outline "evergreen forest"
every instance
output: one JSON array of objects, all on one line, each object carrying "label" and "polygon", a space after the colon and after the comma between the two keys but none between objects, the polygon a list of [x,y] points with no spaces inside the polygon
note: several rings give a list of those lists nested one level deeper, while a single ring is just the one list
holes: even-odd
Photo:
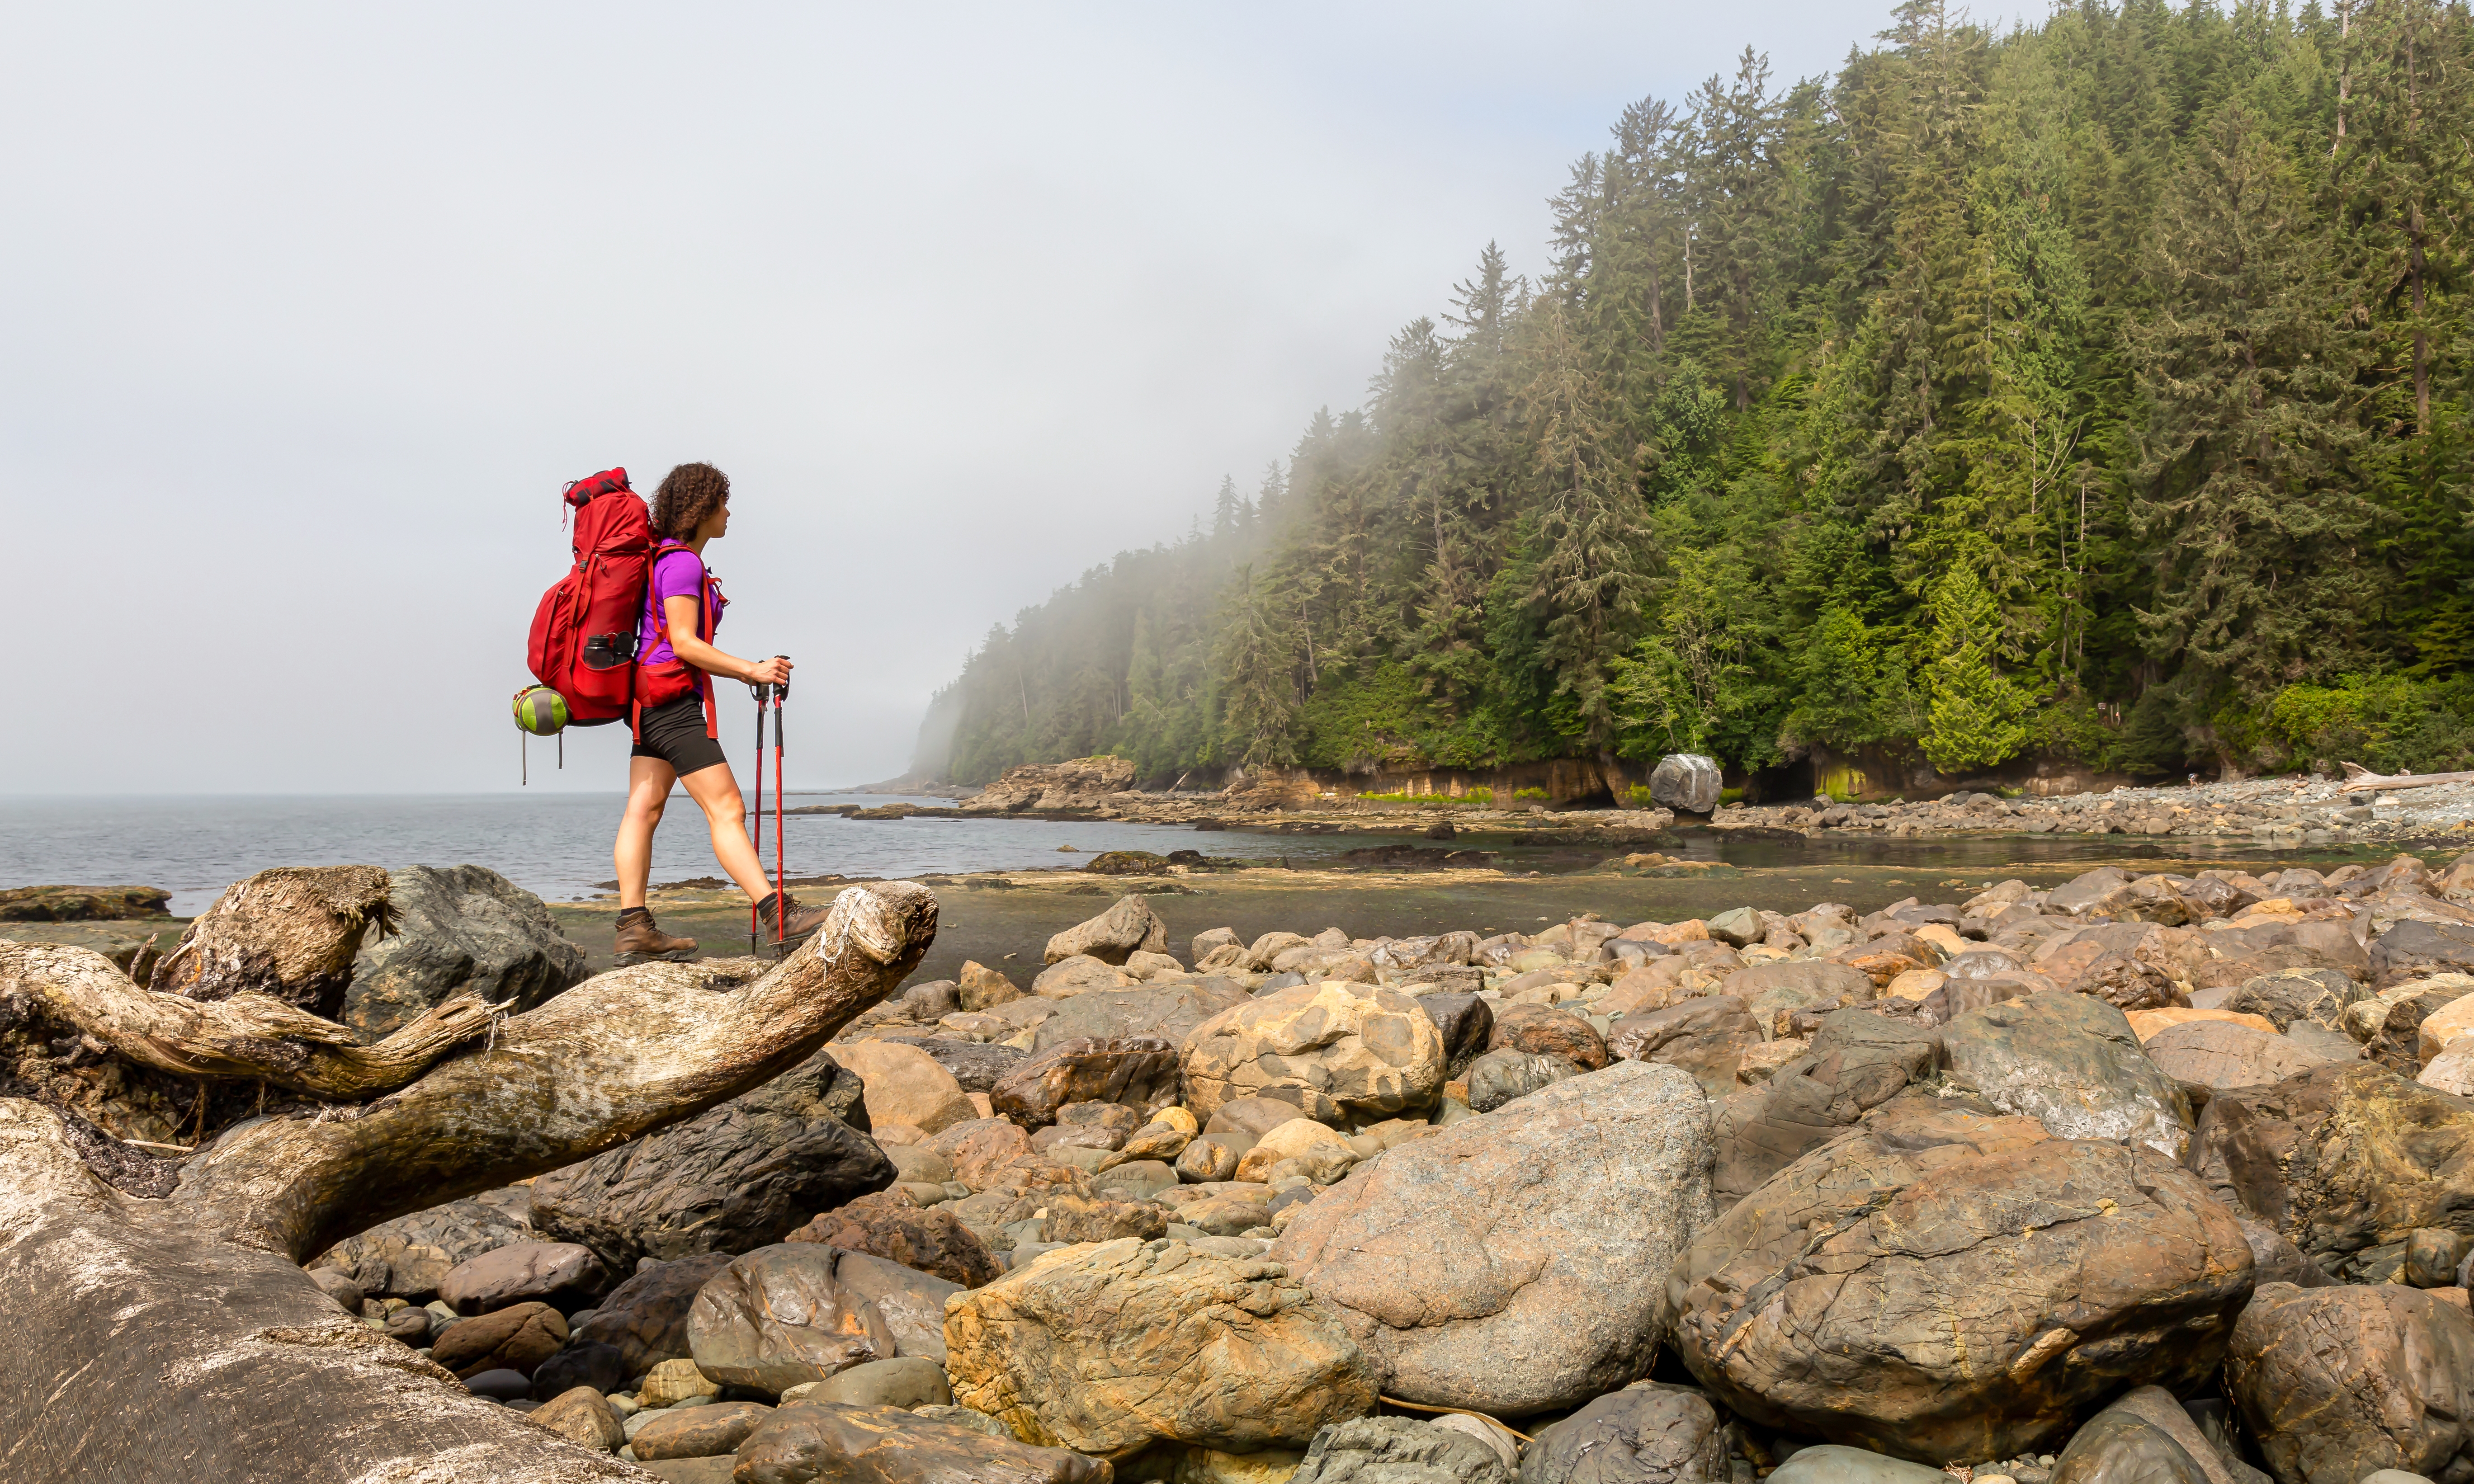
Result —
[{"label": "evergreen forest", "polygon": [[1821,749],[1963,776],[2039,756],[2138,774],[2322,768],[2342,757],[2385,771],[2474,767],[2474,433],[2467,278],[2474,241],[2474,26],[2462,2],[2360,0],[2304,6],[2086,0],[2030,28],[1994,35],[1938,0],[1911,0],[1832,78],[1783,84],[1754,51],[1686,97],[1634,104],[1555,194],[1550,266],[1531,282],[1490,245],[1436,314],[1398,329],[1360,409],[1321,413],[1250,490],[1224,482],[1213,519],[1178,543],[1122,553],[985,637],[922,730],[921,773],[980,782],[1014,764],[1114,752],[1154,785],[1262,764],[1382,772],[1702,751],[1739,770],[1773,769]]}]

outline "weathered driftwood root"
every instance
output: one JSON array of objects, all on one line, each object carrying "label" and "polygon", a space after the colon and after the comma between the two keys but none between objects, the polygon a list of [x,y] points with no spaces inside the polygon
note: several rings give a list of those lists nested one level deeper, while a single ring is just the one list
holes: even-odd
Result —
[{"label": "weathered driftwood root", "polygon": [[410,1086],[369,1104],[267,1117],[237,1126],[182,1164],[181,1185],[165,1200],[135,1198],[99,1180],[67,1144],[58,1115],[25,1100],[0,1099],[0,1321],[12,1338],[0,1356],[0,1473],[12,1478],[125,1478],[185,1484],[246,1478],[279,1484],[448,1484],[642,1477],[622,1463],[570,1446],[504,1409],[470,1397],[446,1375],[335,1310],[296,1264],[338,1238],[386,1218],[569,1163],[718,1104],[794,1065],[902,980],[934,940],[936,902],[923,887],[894,883],[845,890],[816,939],[761,978],[730,993],[665,993],[662,972],[605,974],[527,1014],[509,1017]]},{"label": "weathered driftwood root", "polygon": [[87,948],[0,941],[0,993],[22,990],[90,1038],[136,1062],[166,1071],[200,1078],[257,1080],[329,1101],[353,1101],[401,1088],[459,1044],[483,1035],[490,1029],[491,1009],[473,995],[453,996],[376,1045],[359,1045],[345,1027],[264,994],[244,992],[223,1000],[202,1001],[138,988],[103,956]]},{"label": "weathered driftwood root", "polygon": [[352,963],[369,927],[390,930],[389,874],[374,865],[265,870],[230,887],[187,927],[177,946],[154,967],[149,987],[201,1000],[218,1000],[242,992],[263,993],[335,1018],[351,978]]}]

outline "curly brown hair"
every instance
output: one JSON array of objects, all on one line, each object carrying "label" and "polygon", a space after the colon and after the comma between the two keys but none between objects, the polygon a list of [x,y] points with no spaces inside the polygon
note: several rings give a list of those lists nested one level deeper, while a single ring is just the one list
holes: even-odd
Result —
[{"label": "curly brown hair", "polygon": [[729,497],[729,478],[711,464],[698,462],[679,465],[671,469],[658,487],[651,513],[652,525],[659,536],[677,540],[690,539],[697,526]]}]

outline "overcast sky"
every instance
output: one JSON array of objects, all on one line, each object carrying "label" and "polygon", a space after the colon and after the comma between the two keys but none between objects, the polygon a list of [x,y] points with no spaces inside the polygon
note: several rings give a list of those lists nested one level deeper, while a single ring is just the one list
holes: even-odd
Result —
[{"label": "overcast sky", "polygon": [[[0,470],[16,619],[0,793],[483,791],[516,787],[519,739],[508,714],[533,605],[567,563],[557,493],[565,481],[620,463],[647,492],[672,463],[706,458],[733,476],[734,533],[707,554],[733,599],[722,648],[794,656],[792,785],[859,782],[901,772],[924,704],[987,630],[1119,550],[1178,538],[1229,472],[1249,491],[1320,405],[1356,405],[1393,330],[1438,308],[1492,238],[1527,273],[1542,266],[1549,197],[1632,99],[1681,94],[1755,44],[1782,81],[1830,70],[1885,22],[1887,4],[1385,5],[1,5]],[[534,744],[534,787],[623,787],[624,729],[571,732],[563,775]],[[727,686],[723,732],[745,778],[746,692]]]}]

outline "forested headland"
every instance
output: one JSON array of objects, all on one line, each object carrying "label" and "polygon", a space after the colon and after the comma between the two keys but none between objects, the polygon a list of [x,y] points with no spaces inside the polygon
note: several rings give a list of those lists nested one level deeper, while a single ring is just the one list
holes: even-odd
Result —
[{"label": "forested headland", "polygon": [[1362,409],[1321,413],[1250,491],[1224,483],[1213,522],[1176,544],[1125,552],[988,634],[923,729],[920,772],[978,782],[1016,763],[1115,752],[1153,783],[1267,764],[1369,772],[1704,751],[1749,772],[1829,752],[1962,776],[2042,756],[2135,774],[2307,767],[2343,757],[2384,770],[2465,767],[2474,756],[2474,530],[2469,530],[2467,251],[2474,228],[2474,26],[2463,4],[2397,0],[2304,7],[2083,3],[2001,36],[1931,0],[1913,0],[1832,79],[1781,84],[1754,52],[1686,98],[1637,103],[1555,195],[1551,266],[1529,282],[1490,245],[1440,311],[1394,336]]}]

